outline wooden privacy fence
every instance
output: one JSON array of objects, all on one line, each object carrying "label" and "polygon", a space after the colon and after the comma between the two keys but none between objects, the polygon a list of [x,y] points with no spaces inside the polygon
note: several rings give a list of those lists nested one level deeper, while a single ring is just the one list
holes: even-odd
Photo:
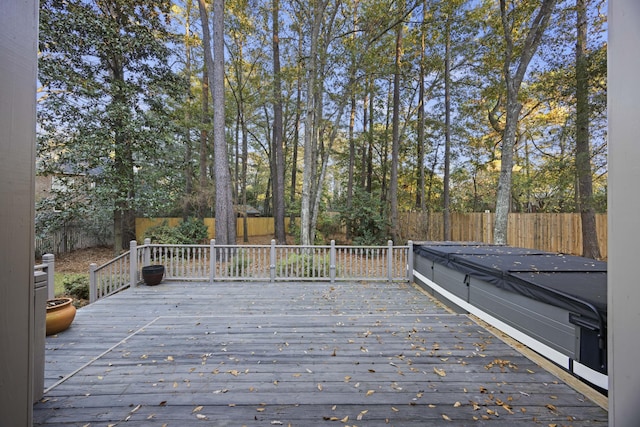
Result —
[{"label": "wooden privacy fence", "polygon": [[[507,245],[575,255],[582,255],[582,231],[580,214],[574,213],[510,213],[507,235]],[[451,241],[473,241],[493,243],[493,229],[495,218],[495,213],[451,213]],[[443,239],[443,216],[441,212],[428,214],[419,212],[404,212],[399,214],[401,233],[403,239],[439,241]],[[607,214],[596,214],[596,232],[602,258],[607,259]]]},{"label": "wooden privacy fence", "polygon": [[[182,220],[182,218],[168,217],[166,218],[136,218],[136,240],[141,243],[145,237],[145,233],[149,228],[160,225],[166,222],[167,226],[176,227]],[[275,231],[274,221],[272,217],[251,217],[247,219],[247,236],[258,236],[273,235]],[[208,238],[215,238],[215,218],[205,218],[204,223],[208,229]],[[237,236],[244,236],[244,218],[237,218],[236,225]],[[290,222],[290,218],[285,218],[285,226],[287,230]]]},{"label": "wooden privacy fence", "polygon": [[[581,217],[576,213],[510,213],[507,240],[508,245],[576,255],[582,255]],[[399,216],[400,237],[402,241],[412,240],[417,241],[443,241],[443,214],[439,212],[430,214],[419,212],[401,212]],[[493,243],[493,230],[495,213],[451,213],[451,229],[453,241],[472,241]],[[258,236],[273,235],[274,230],[273,218],[269,217],[247,218],[247,236]],[[162,224],[165,220],[169,226],[177,226],[182,218],[137,218],[136,223],[136,235],[139,242],[144,241],[144,232],[150,227]],[[596,214],[597,234],[602,259],[607,259],[607,214]],[[209,238],[214,238],[215,221],[212,217],[204,220],[209,230]],[[243,218],[237,218],[237,235],[242,236],[244,232]],[[287,218],[284,225],[288,227],[289,219]]]},{"label": "wooden privacy fence", "polygon": [[87,230],[80,225],[71,224],[55,231],[49,233],[45,236],[36,236],[35,241],[35,251],[37,256],[47,253],[51,253],[57,255],[67,253],[75,250],[113,244],[113,239],[111,236],[105,237],[96,236],[93,232]]}]

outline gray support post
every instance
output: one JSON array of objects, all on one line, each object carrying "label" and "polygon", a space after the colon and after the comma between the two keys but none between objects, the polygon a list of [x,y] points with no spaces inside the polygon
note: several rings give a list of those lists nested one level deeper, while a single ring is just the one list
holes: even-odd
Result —
[{"label": "gray support post", "polygon": [[138,267],[137,263],[138,259],[137,254],[137,244],[136,240],[132,240],[130,243],[130,287],[136,287],[138,283]]},{"label": "gray support post", "polygon": [[42,257],[42,262],[47,266],[46,270],[47,276],[47,299],[55,299],[55,284],[54,280],[55,274],[55,258],[53,254],[44,254]]},{"label": "gray support post", "polygon": [[335,240],[331,240],[330,253],[330,279],[331,283],[335,283],[336,273],[336,253]]},{"label": "gray support post", "polygon": [[91,263],[90,266],[90,295],[89,300],[91,304],[97,300],[97,289],[96,270],[98,266],[96,263]]},{"label": "gray support post", "polygon": [[640,68],[640,56],[637,49],[640,44],[640,2],[636,0],[610,0],[608,4],[608,122],[608,273],[608,320],[608,341],[609,427],[637,426],[640,419],[640,406],[637,401],[640,390],[640,370],[637,365],[640,352],[640,288],[638,284],[638,243],[640,235],[636,213],[640,210],[640,199],[634,185],[640,181],[640,145],[637,140],[640,133],[640,113],[638,75]]},{"label": "gray support post", "polygon": [[210,276],[209,274],[210,279],[210,283],[212,286],[215,280],[216,266],[216,258],[217,260],[215,245],[215,239],[211,239],[210,242]]},{"label": "gray support post", "polygon": [[151,239],[147,237],[144,241],[143,260],[143,265],[146,266],[151,265]]},{"label": "gray support post", "polygon": [[407,278],[409,282],[409,283],[413,283],[414,279],[413,276],[414,266],[413,245],[413,241],[409,240],[407,246],[408,244],[407,265]]},{"label": "gray support post", "polygon": [[276,273],[276,247],[275,249],[276,240],[272,238],[271,242],[270,251],[270,280],[272,283],[275,281]]},{"label": "gray support post", "polygon": [[388,240],[387,261],[387,270],[388,281],[393,281],[393,242],[392,240]]}]

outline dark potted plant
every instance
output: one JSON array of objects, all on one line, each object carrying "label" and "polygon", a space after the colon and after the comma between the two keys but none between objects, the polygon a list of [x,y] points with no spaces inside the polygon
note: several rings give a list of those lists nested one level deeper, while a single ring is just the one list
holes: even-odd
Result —
[{"label": "dark potted plant", "polygon": [[151,286],[158,285],[162,280],[164,275],[165,269],[164,265],[150,265],[142,267],[142,279],[146,285]]}]

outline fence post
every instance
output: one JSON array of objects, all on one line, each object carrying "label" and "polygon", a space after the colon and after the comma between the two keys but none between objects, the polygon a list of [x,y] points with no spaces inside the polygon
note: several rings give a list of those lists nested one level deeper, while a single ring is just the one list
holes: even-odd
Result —
[{"label": "fence post", "polygon": [[393,281],[393,242],[392,240],[388,240],[387,260],[388,278],[389,282]]},{"label": "fence post", "polygon": [[409,283],[413,283],[414,279],[413,278],[413,272],[414,268],[413,263],[414,263],[413,248],[413,241],[409,239],[408,244],[407,265],[407,276]]},{"label": "fence post", "polygon": [[136,287],[138,282],[138,272],[137,259],[138,261],[137,252],[137,243],[135,239],[130,242],[130,248],[129,252],[130,258],[130,287]]},{"label": "fence post", "polygon": [[46,270],[47,274],[47,291],[48,299],[55,299],[55,287],[54,278],[55,258],[53,254],[44,254],[42,257],[42,262],[47,266]]},{"label": "fence post", "polygon": [[210,284],[213,285],[215,278],[216,262],[216,258],[215,239],[211,239],[210,242]]},{"label": "fence post", "polygon": [[331,240],[330,255],[330,277],[331,283],[335,283],[336,273],[336,253],[335,240]]},{"label": "fence post", "polygon": [[491,234],[491,217],[490,210],[485,210],[484,212],[483,231],[483,241],[486,243],[490,244],[492,243]]},{"label": "fence post", "polygon": [[143,265],[146,266],[151,264],[151,239],[149,238],[144,239],[143,261]]},{"label": "fence post", "polygon": [[276,240],[272,238],[271,242],[270,251],[270,280],[272,283],[275,281],[276,273],[276,250],[275,246]]},{"label": "fence post", "polygon": [[91,304],[97,300],[97,291],[96,274],[97,264],[95,263],[91,263],[90,266],[90,287],[89,292],[90,293],[89,300]]}]

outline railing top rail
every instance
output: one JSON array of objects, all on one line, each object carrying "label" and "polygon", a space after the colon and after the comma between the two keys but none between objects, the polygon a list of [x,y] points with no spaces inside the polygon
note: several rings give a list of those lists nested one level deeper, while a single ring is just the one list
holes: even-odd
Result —
[{"label": "railing top rail", "polygon": [[107,262],[97,267],[96,268],[95,270],[97,271],[102,269],[111,264],[121,259],[129,256],[130,251],[128,251],[121,254]]},{"label": "railing top rail", "polygon": [[[138,245],[137,247],[138,249],[148,247],[174,247],[195,248],[208,248],[210,244],[169,244],[149,243],[151,244],[146,244]],[[218,246],[222,246],[220,245],[215,245]]]}]

